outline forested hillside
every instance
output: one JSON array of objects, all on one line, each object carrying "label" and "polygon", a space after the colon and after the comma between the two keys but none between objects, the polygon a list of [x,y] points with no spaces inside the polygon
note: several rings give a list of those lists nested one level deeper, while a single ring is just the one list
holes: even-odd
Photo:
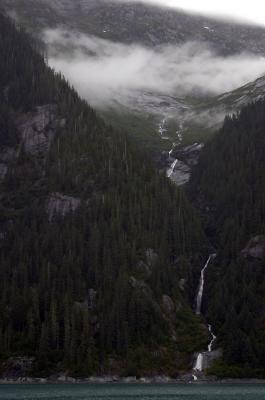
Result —
[{"label": "forested hillside", "polygon": [[31,374],[40,375],[67,370],[69,374],[85,375],[112,372],[120,374],[177,373],[190,367],[192,353],[201,348],[208,338],[199,318],[194,316],[191,308],[200,270],[207,253],[205,238],[194,212],[183,194],[154,170],[153,166],[125,135],[105,125],[92,109],[83,101],[61,76],[54,73],[39,54],[33,41],[24,33],[17,30],[6,17],[0,14],[0,176],[1,180],[0,211],[0,354],[3,365],[9,356],[32,356],[35,360]]},{"label": "forested hillside", "polygon": [[219,345],[223,346],[224,354],[223,364],[219,363],[214,371],[221,376],[247,377],[252,376],[265,376],[264,362],[265,354],[265,301],[264,297],[265,289],[265,162],[264,154],[265,144],[265,100],[245,106],[240,114],[226,118],[223,127],[217,136],[207,145],[202,153],[198,167],[195,171],[190,187],[190,191],[194,201],[201,209],[207,231],[218,251],[214,267],[210,269],[207,278],[208,283],[205,307],[209,320],[213,322],[219,339]]}]

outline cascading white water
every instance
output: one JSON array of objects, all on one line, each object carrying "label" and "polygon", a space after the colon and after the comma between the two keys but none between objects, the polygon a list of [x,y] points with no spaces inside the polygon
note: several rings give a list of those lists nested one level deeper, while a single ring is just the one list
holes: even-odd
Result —
[{"label": "cascading white water", "polygon": [[[180,123],[179,128],[176,132],[178,140],[178,142],[177,143],[173,143],[172,147],[168,154],[169,154],[169,158],[171,158],[171,156],[176,146],[180,145],[183,139],[182,133],[183,129],[183,123]],[[166,174],[168,178],[170,178],[174,171],[176,165],[179,161],[178,159],[174,159],[174,160],[168,169]],[[161,135],[161,126],[164,127],[165,123],[165,120],[163,120],[160,126],[160,130],[159,131]],[[164,128],[162,130],[164,132],[163,130]]]},{"label": "cascading white water", "polygon": [[172,147],[168,154],[169,155],[169,159],[170,158],[177,144],[175,142],[174,144],[173,142]]},{"label": "cascading white water", "polygon": [[208,330],[212,337],[212,339],[208,346],[208,352],[211,352],[212,350],[213,345],[215,341],[217,338],[214,334],[212,330],[212,326],[210,325],[208,325]]},{"label": "cascading white water", "polygon": [[175,159],[173,163],[172,163],[170,167],[167,171],[166,174],[168,178],[170,178],[174,171],[175,167],[179,160],[177,159]]},{"label": "cascading white water", "polygon": [[166,122],[166,118],[162,118],[164,119],[160,122],[159,127],[159,133],[162,138],[167,131],[166,126],[165,128]]},{"label": "cascading white water", "polygon": [[180,122],[179,127],[179,128],[176,132],[178,140],[178,145],[180,145],[182,143],[183,139],[183,122]]},{"label": "cascading white water", "polygon": [[[216,254],[211,254],[208,259],[204,267],[201,271],[199,287],[196,299],[196,314],[199,315],[201,314],[202,301],[203,297],[205,278],[205,272],[207,269],[211,260],[216,257]],[[192,374],[194,380],[197,381],[198,377],[196,376],[196,372],[200,372],[203,370],[203,366],[204,354],[206,354],[202,352],[197,355],[196,361],[193,370],[194,371],[193,376]],[[211,352],[212,350],[213,345],[216,339],[216,337],[213,333],[211,325],[208,325],[208,329],[210,334],[212,338],[208,346],[208,352]]]},{"label": "cascading white water", "polygon": [[206,269],[207,269],[211,259],[215,257],[215,254],[211,254],[213,255],[210,255],[204,267],[201,271],[199,288],[196,300],[196,314],[199,315],[201,314],[202,298],[203,298],[204,284],[205,280],[204,278]]},{"label": "cascading white water", "polygon": [[202,371],[203,361],[203,353],[199,353],[196,359],[196,362],[194,368],[195,371]]}]

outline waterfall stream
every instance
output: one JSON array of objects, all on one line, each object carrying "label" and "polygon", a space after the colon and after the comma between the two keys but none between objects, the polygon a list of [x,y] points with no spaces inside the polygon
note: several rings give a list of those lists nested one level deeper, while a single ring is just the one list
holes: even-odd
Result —
[{"label": "waterfall stream", "polygon": [[170,178],[174,171],[175,167],[179,160],[177,159],[175,159],[173,163],[172,163],[170,167],[167,171],[166,174],[168,178]]},{"label": "waterfall stream", "polygon": [[[201,271],[199,286],[197,295],[196,300],[196,315],[200,315],[201,313],[202,302],[204,290],[205,277],[205,273],[209,265],[210,261],[216,257],[216,254],[211,254],[208,259],[206,263]],[[196,374],[197,372],[201,372],[203,369],[203,364],[205,352],[203,352],[198,354],[196,360],[195,364],[193,368],[194,373],[192,375],[194,380],[197,382],[198,378]],[[214,334],[212,330],[212,326],[208,324],[208,330],[211,336],[211,340],[208,346],[208,353],[212,352],[213,345],[216,339],[216,337]]]},{"label": "waterfall stream", "polygon": [[212,339],[208,346],[208,352],[211,352],[212,350],[213,345],[217,337],[214,334],[212,330],[212,326],[210,325],[208,325],[208,330],[212,337]]},{"label": "waterfall stream", "polygon": [[196,314],[199,315],[201,314],[201,310],[204,287],[205,277],[205,272],[212,258],[216,257],[215,256],[213,253],[212,255],[210,255],[204,267],[201,271],[200,279],[199,288],[196,300]]},{"label": "waterfall stream", "polygon": [[159,133],[162,138],[166,138],[164,136],[167,131],[166,124],[166,118],[165,116],[159,124],[159,128],[158,126]]},{"label": "waterfall stream", "polygon": [[[169,159],[171,158],[172,160],[172,154],[175,148],[176,147],[180,145],[181,145],[183,138],[183,123],[181,123],[179,124],[179,128],[176,132],[177,138],[177,143],[173,142],[172,147],[168,154],[169,155]],[[167,170],[166,174],[168,178],[170,178],[174,172],[175,167],[179,162],[179,160],[177,159],[173,159],[173,161],[170,166]],[[164,128],[166,121],[165,119],[161,122],[159,131],[161,135],[161,127],[163,127],[163,133],[165,130]]]}]

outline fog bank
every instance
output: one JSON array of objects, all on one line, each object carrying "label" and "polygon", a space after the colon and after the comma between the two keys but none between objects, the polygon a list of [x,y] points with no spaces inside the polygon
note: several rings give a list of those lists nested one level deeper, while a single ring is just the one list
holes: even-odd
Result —
[{"label": "fog bank", "polygon": [[126,104],[134,98],[140,92],[149,92],[179,97],[191,95],[195,93],[217,95],[234,89],[255,79],[265,73],[265,58],[254,56],[250,54],[243,54],[227,57],[218,56],[208,47],[200,43],[191,42],[180,46],[165,46],[152,49],[137,45],[125,45],[94,37],[73,33],[69,34],[61,30],[50,30],[45,32],[45,39],[49,48],[49,63],[57,71],[61,71],[75,87],[81,95],[93,105],[98,107],[107,105],[117,101]]}]

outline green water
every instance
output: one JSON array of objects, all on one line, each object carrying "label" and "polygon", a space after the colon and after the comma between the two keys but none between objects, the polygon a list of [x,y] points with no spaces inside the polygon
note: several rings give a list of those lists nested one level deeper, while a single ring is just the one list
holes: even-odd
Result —
[{"label": "green water", "polygon": [[117,384],[113,385],[4,385],[0,386],[0,400],[90,400],[171,400],[265,400],[265,385],[206,385],[124,385]]}]

